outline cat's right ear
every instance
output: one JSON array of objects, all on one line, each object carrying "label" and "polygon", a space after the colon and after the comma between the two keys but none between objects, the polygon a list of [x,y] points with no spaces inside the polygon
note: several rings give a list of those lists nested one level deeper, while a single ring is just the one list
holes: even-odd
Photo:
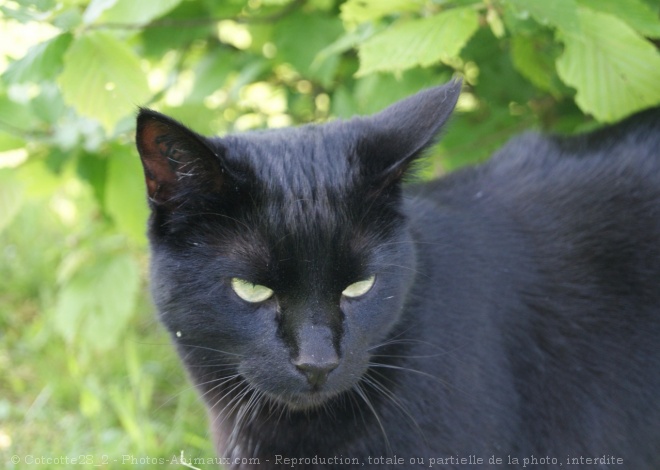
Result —
[{"label": "cat's right ear", "polygon": [[219,190],[223,185],[227,176],[221,164],[221,158],[219,154],[222,150],[218,145],[212,145],[208,140],[169,117],[148,109],[141,109],[137,118],[136,144],[143,164],[149,201],[157,206],[162,205],[180,204],[182,198],[196,190]]},{"label": "cat's right ear", "polygon": [[372,175],[375,186],[383,188],[400,181],[410,164],[435,142],[442,128],[450,117],[460,94],[462,84],[461,80],[454,80],[444,85],[425,90],[392,105],[377,114],[360,120],[362,134],[358,145],[366,175]]}]

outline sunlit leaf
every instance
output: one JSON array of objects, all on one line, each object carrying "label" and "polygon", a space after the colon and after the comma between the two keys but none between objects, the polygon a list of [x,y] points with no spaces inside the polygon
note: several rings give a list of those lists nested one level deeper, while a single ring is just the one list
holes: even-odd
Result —
[{"label": "sunlit leaf", "polygon": [[486,19],[494,36],[498,38],[498,39],[504,37],[505,33],[504,23],[501,18],[496,9],[490,7],[487,12]]},{"label": "sunlit leaf", "polygon": [[91,0],[83,14],[83,20],[86,24],[90,24],[94,22],[103,12],[114,5],[118,0]]},{"label": "sunlit leaf", "polygon": [[611,15],[599,13],[586,9],[580,9],[579,13],[582,35],[562,35],[566,50],[557,61],[557,70],[563,81],[577,90],[575,101],[584,112],[591,114],[601,121],[612,122],[641,109],[660,103],[660,54],[653,45],[641,37],[626,24]]},{"label": "sunlit leaf", "polygon": [[16,180],[14,172],[8,169],[0,169],[0,233],[9,225],[19,211],[23,201],[24,192],[21,184]]},{"label": "sunlit leaf", "polygon": [[3,152],[22,148],[26,145],[26,141],[18,136],[2,131],[0,131],[0,152]]},{"label": "sunlit leaf", "polygon": [[30,48],[25,56],[9,65],[2,77],[10,83],[38,82],[44,80],[51,80],[58,74],[62,67],[63,59],[64,54],[72,40],[72,35],[68,33],[64,33]]},{"label": "sunlit leaf", "polygon": [[62,10],[57,13],[53,18],[52,22],[53,26],[65,31],[74,29],[74,28],[82,23],[82,14],[79,8],[75,7],[70,7]]},{"label": "sunlit leaf", "polygon": [[60,290],[54,310],[54,327],[69,343],[78,342],[97,350],[106,350],[116,345],[119,337],[133,313],[140,281],[138,266],[129,253],[117,253],[116,255],[104,257],[93,264],[86,265],[76,272]]},{"label": "sunlit leaf", "polygon": [[121,230],[139,244],[145,244],[146,224],[148,213],[147,199],[142,166],[137,155],[126,146],[114,145],[107,163],[107,172],[105,184],[105,209]]},{"label": "sunlit leaf", "polygon": [[354,25],[369,21],[376,20],[387,15],[398,13],[419,11],[425,2],[422,0],[349,0],[341,5],[341,18],[347,25]]},{"label": "sunlit leaf", "polygon": [[473,8],[454,8],[431,17],[401,22],[374,36],[364,43],[359,49],[360,67],[357,74],[364,75],[377,71],[401,71],[416,66],[428,66],[443,60],[447,60],[458,56],[461,50],[476,31],[478,27],[478,14]]},{"label": "sunlit leaf", "polygon": [[40,92],[32,101],[32,109],[36,117],[43,121],[51,124],[55,124],[65,112],[66,106],[63,100],[58,86],[53,82],[45,82],[40,85]]},{"label": "sunlit leaf", "polygon": [[580,26],[577,14],[577,5],[575,0],[506,0],[516,8],[519,14],[523,16],[530,15],[541,24],[554,26],[566,32],[577,33]]},{"label": "sunlit leaf", "polygon": [[0,5],[0,11],[4,17],[14,19],[22,23],[28,23],[32,21],[38,21],[40,14],[39,12],[35,12],[25,6],[18,5],[18,8],[14,7],[15,6]]},{"label": "sunlit leaf", "polygon": [[56,5],[56,0],[14,0],[19,4],[23,6],[37,9],[43,11],[48,10],[52,8]]},{"label": "sunlit leaf", "polygon": [[29,130],[37,126],[37,120],[29,106],[25,106],[25,104],[14,101],[4,94],[0,93],[0,125],[11,132],[18,133],[29,133]]},{"label": "sunlit leaf", "polygon": [[129,23],[133,25],[139,25],[146,24],[170,11],[179,4],[183,0],[134,1],[136,0],[117,0],[112,6],[102,12],[96,21],[99,23]]},{"label": "sunlit leaf", "polygon": [[52,196],[53,192],[57,190],[63,183],[61,178],[59,178],[50,170],[45,162],[41,160],[28,160],[25,164],[21,165],[17,170],[15,177],[22,185],[27,198],[32,199],[40,199]]},{"label": "sunlit leaf", "polygon": [[656,5],[655,11],[641,0],[577,0],[579,4],[596,11],[610,14],[625,22],[634,29],[644,36],[652,38],[660,38],[660,21],[658,17],[658,8],[660,4]]},{"label": "sunlit leaf", "polygon": [[129,47],[107,32],[94,31],[76,39],[65,54],[64,69],[58,80],[65,100],[81,114],[98,120],[108,132],[112,131],[118,120],[124,116],[134,112],[137,107],[145,102],[150,95],[146,77],[140,66],[139,59]]},{"label": "sunlit leaf", "polygon": [[226,123],[223,119],[219,110],[209,108],[203,104],[192,101],[181,106],[171,107],[163,106],[159,110],[167,115],[174,117],[181,122],[201,133],[207,135],[213,135],[218,134],[220,129],[224,129]]}]

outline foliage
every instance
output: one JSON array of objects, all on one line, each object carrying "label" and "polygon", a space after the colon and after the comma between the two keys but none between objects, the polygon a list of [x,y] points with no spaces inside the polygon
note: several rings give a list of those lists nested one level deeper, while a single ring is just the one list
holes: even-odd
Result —
[{"label": "foliage", "polygon": [[132,145],[136,107],[149,106],[170,114],[204,134],[322,121],[373,112],[402,97],[459,74],[465,82],[456,117],[423,173],[424,178],[482,160],[512,134],[531,126],[574,133],[660,103],[659,5],[657,0],[151,0],[13,0],[0,3],[0,53],[0,197],[0,365],[0,437],[2,468],[18,468],[5,455],[94,455],[96,465],[105,453],[113,460],[128,455],[171,458],[182,450],[191,455],[212,456],[202,411],[185,382],[162,331],[156,326],[146,292],[146,242],[144,231],[147,210],[140,164]]}]

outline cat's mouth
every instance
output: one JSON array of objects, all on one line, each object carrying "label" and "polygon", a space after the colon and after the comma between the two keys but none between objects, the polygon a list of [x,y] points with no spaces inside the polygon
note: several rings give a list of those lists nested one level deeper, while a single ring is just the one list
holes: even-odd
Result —
[{"label": "cat's mouth", "polygon": [[307,392],[282,394],[267,394],[270,398],[292,410],[299,411],[309,410],[321,407],[327,405],[328,401],[336,397],[339,393],[325,390],[311,390]]}]

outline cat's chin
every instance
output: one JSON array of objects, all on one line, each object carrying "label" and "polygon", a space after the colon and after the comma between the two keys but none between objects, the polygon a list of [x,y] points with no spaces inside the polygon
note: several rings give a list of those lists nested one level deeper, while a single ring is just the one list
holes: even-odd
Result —
[{"label": "cat's chin", "polygon": [[281,395],[268,394],[269,398],[292,411],[307,411],[319,408],[327,405],[329,401],[334,399],[340,394],[336,392],[320,391],[311,391],[309,392]]}]

